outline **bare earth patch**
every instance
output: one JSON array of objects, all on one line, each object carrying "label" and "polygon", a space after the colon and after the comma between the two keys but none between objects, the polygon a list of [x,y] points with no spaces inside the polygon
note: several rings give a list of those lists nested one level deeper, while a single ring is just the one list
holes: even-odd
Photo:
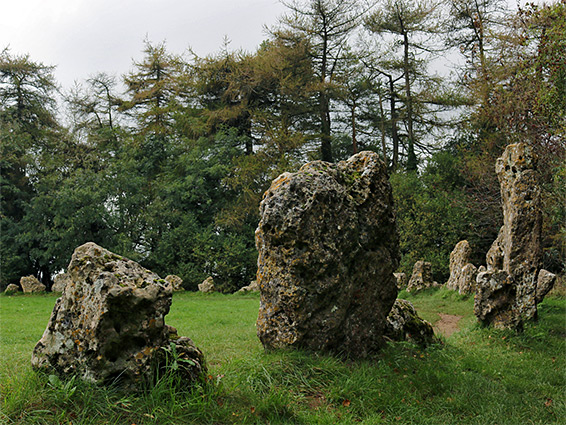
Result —
[{"label": "bare earth patch", "polygon": [[435,323],[433,327],[435,331],[441,334],[445,337],[449,337],[454,333],[460,330],[458,325],[459,321],[463,318],[463,316],[455,315],[451,315],[442,313],[438,313],[440,320]]}]

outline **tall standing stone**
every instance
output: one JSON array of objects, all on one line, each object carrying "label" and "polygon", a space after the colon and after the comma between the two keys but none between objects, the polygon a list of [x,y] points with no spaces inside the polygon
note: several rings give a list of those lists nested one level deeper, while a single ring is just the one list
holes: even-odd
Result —
[{"label": "tall standing stone", "polygon": [[537,316],[537,304],[552,287],[548,282],[548,276],[545,275],[544,289],[537,290],[542,261],[542,224],[541,191],[537,181],[537,159],[530,146],[521,143],[508,145],[502,156],[496,161],[496,171],[500,184],[504,223],[486,256],[487,270],[478,274],[474,311],[480,321],[501,328],[521,328],[524,321]]},{"label": "tall standing stone", "polygon": [[467,240],[464,240],[457,243],[450,255],[450,276],[446,286],[449,289],[457,291],[461,294],[471,294],[475,292],[477,272],[477,268],[470,262],[471,248]]},{"label": "tall standing stone", "polygon": [[175,351],[179,367],[177,371],[188,385],[199,378],[204,369],[204,357],[190,339],[177,336],[175,329],[165,324],[165,315],[169,312],[172,296],[172,287],[157,275],[132,261],[117,255],[93,243],[88,243],[75,249],[67,271],[67,281],[61,297],[57,300],[44,334],[35,347],[32,357],[32,366],[37,369],[46,369],[64,375],[75,375],[87,381],[104,384],[119,383],[128,388],[139,388],[152,379],[157,370],[166,368],[167,362],[171,363]]},{"label": "tall standing stone", "polygon": [[393,273],[399,264],[398,236],[396,228],[392,194],[385,167],[376,153],[362,152],[345,161],[335,164],[318,161],[306,164],[296,174],[284,173],[273,182],[260,205],[261,220],[256,231],[256,243],[259,253],[257,279],[261,294],[261,300],[257,328],[259,338],[266,348],[300,347],[316,351],[341,353],[354,357],[363,357],[382,346],[387,317],[396,298],[397,290]]}]

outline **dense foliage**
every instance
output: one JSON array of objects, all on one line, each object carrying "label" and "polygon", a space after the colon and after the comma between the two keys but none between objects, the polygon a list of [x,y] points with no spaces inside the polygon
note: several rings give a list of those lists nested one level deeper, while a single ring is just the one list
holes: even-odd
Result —
[{"label": "dense foliage", "polygon": [[[530,6],[515,12],[505,9],[499,0],[452,0],[449,5],[427,0],[412,2],[382,0],[369,10],[356,1],[308,0],[288,2],[289,12],[271,29],[269,38],[253,53],[229,51],[227,46],[214,56],[188,58],[168,52],[165,43],[145,42],[143,56],[121,80],[101,72],[60,96],[50,67],[4,49],[0,55],[0,123],[1,209],[0,222],[1,288],[32,273],[49,286],[55,274],[66,266],[74,248],[89,240],[138,261],[162,275],[181,275],[188,290],[210,275],[224,291],[233,291],[254,279],[256,258],[254,235],[261,196],[273,178],[312,159],[339,160],[366,148],[380,153],[391,170],[401,236],[402,267],[407,273],[419,258],[432,262],[436,279],[441,283],[447,278],[449,252],[464,237],[472,243],[476,264],[480,264],[502,221],[494,163],[506,144],[519,141],[531,144],[540,156],[539,168],[544,194],[546,268],[560,272],[564,267],[566,184],[565,145],[566,123],[566,0],[558,0],[548,6]],[[462,55],[451,74],[441,65],[457,51]]]}]

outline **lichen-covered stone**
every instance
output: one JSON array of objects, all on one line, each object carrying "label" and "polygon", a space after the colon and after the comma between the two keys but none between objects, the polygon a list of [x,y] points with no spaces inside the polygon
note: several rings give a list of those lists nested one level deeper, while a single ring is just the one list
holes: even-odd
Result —
[{"label": "lichen-covered stone", "polygon": [[45,292],[46,286],[41,283],[35,276],[31,275],[29,276],[21,277],[20,281],[20,285],[24,293],[38,293]]},{"label": "lichen-covered stone", "polygon": [[54,277],[54,282],[51,288],[52,292],[57,292],[62,293],[64,290],[66,286],[69,281],[69,275],[66,273],[61,273]]},{"label": "lichen-covered stone", "polygon": [[[480,321],[490,325],[492,316],[496,318],[494,326],[506,328],[520,328],[524,320],[535,318],[537,314],[537,303],[543,299],[537,296],[538,276],[542,261],[542,217],[540,188],[537,182],[537,159],[530,146],[521,143],[507,146],[501,158],[497,159],[496,170],[500,184],[504,223],[486,256],[487,272],[505,272],[508,278],[504,279],[514,289],[507,291],[509,295],[501,299],[499,290],[492,294],[499,300],[495,303],[488,299],[493,289],[494,277],[478,276],[478,290],[476,304],[476,314]],[[495,304],[501,311],[494,313]],[[486,309],[493,312],[489,315],[485,314]],[[483,301],[488,306],[482,306]],[[538,294],[542,294],[542,289]],[[504,298],[507,302],[503,303]]]},{"label": "lichen-covered stone", "polygon": [[556,275],[544,269],[541,269],[538,275],[537,281],[536,298],[536,302],[538,303],[542,302],[547,293],[553,288],[556,281],[557,277]]},{"label": "lichen-covered stone", "polygon": [[387,318],[386,337],[394,341],[407,341],[415,343],[419,345],[425,346],[437,341],[432,325],[427,321],[419,317],[416,310],[412,304],[408,300],[397,299],[394,304]]},{"label": "lichen-covered stone", "polygon": [[399,272],[401,273],[394,273],[394,276],[396,280],[397,286],[397,287],[400,291],[401,289],[406,287],[408,282],[406,273],[405,273]]},{"label": "lichen-covered stone", "polygon": [[216,291],[213,278],[211,277],[206,278],[201,284],[198,284],[198,288],[200,292],[205,293],[211,293]]},{"label": "lichen-covered stone", "polygon": [[382,346],[387,316],[396,298],[397,290],[393,272],[399,264],[398,240],[391,189],[384,164],[375,153],[363,152],[335,165],[320,161],[305,164],[297,173],[285,173],[273,181],[260,204],[261,219],[256,234],[256,243],[259,253],[257,279],[261,295],[260,309],[257,324],[258,336],[266,349],[300,347],[316,351],[341,353],[353,357],[364,357]]},{"label": "lichen-covered stone", "polygon": [[432,266],[430,262],[421,261],[417,261],[414,266],[412,274],[407,287],[407,292],[416,292],[433,287],[438,286],[437,282],[433,281],[432,270]]},{"label": "lichen-covered stone", "polygon": [[20,288],[18,285],[14,284],[10,284],[6,287],[5,292],[5,294],[10,295],[15,294],[13,293],[21,292]]},{"label": "lichen-covered stone", "polygon": [[467,240],[465,240],[458,242],[450,255],[450,276],[446,286],[449,289],[457,291],[461,294],[470,294],[475,292],[477,272],[477,268],[470,262],[471,248]]},{"label": "lichen-covered stone", "polygon": [[190,356],[187,368],[180,370],[188,385],[204,370],[204,359],[202,353],[184,339],[179,339],[174,329],[166,325],[164,319],[170,308],[172,296],[171,286],[157,275],[132,261],[117,255],[93,243],[88,243],[76,249],[67,270],[68,280],[61,297],[57,300],[44,334],[33,351],[32,364],[36,369],[48,369],[64,375],[75,375],[87,381],[105,384],[118,383],[129,388],[139,388],[154,376],[156,370],[166,366],[159,360],[166,358],[172,342],[177,351]]},{"label": "lichen-covered stone", "polygon": [[168,275],[165,279],[166,282],[171,285],[173,292],[179,292],[184,291],[183,285],[183,281],[181,277],[174,275]]},{"label": "lichen-covered stone", "polygon": [[241,288],[240,288],[238,292],[257,292],[259,291],[259,287],[256,279],[248,285]]}]

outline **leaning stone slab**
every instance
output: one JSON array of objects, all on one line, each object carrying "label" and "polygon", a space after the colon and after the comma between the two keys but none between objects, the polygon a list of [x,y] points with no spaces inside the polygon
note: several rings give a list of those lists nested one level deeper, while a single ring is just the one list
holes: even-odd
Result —
[{"label": "leaning stone slab", "polygon": [[413,305],[408,300],[397,299],[390,312],[387,319],[386,337],[394,341],[407,341],[424,346],[437,342],[432,325],[427,321],[419,317]]},{"label": "leaning stone slab", "polygon": [[24,277],[21,277],[20,281],[20,285],[24,293],[38,293],[45,292],[46,286],[41,283],[35,276],[32,275]]},{"label": "leaning stone slab", "polygon": [[92,243],[88,243],[76,249],[67,270],[69,279],[61,297],[57,300],[45,332],[33,351],[32,364],[35,369],[49,370],[64,375],[75,375],[87,381],[103,384],[119,384],[127,388],[140,388],[152,380],[158,370],[166,367],[167,358],[175,351],[186,360],[178,371],[189,386],[204,370],[204,356],[188,338],[179,338],[173,328],[165,324],[165,317],[169,310],[172,298],[172,287],[154,273],[129,260]]},{"label": "leaning stone slab", "polygon": [[363,152],[335,165],[320,161],[305,164],[297,173],[284,173],[272,182],[260,205],[260,221],[256,234],[256,243],[259,253],[257,279],[261,295],[259,316],[257,322],[258,336],[266,349],[298,347],[318,352],[334,352],[353,357],[363,357],[376,350],[383,344],[387,317],[396,298],[397,290],[393,273],[399,264],[398,236],[396,228],[392,194],[385,166],[375,153]]}]

